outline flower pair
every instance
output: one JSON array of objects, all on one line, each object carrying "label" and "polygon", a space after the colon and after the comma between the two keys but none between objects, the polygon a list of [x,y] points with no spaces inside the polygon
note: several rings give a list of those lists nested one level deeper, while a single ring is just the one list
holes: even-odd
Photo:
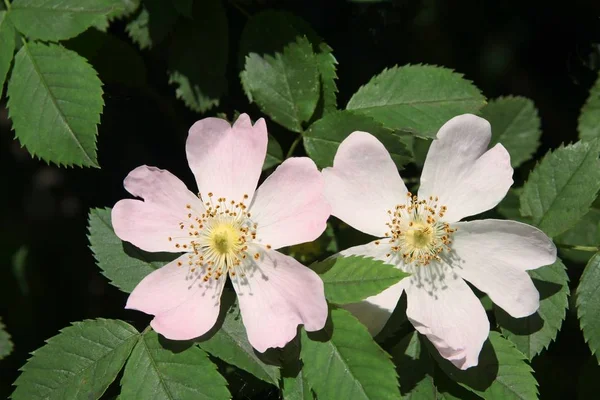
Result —
[{"label": "flower pair", "polygon": [[539,294],[525,271],[552,263],[557,255],[553,243],[536,228],[512,221],[490,220],[459,222],[462,218],[491,209],[503,198],[513,182],[508,152],[499,144],[486,152],[491,133],[488,122],[473,115],[458,116],[442,126],[426,160],[418,195],[409,194],[386,148],[369,133],[354,132],[340,145],[332,167],[320,172],[309,158],[288,158],[256,189],[267,148],[267,131],[263,118],[253,125],[247,115],[243,113],[232,127],[222,119],[206,118],[191,126],[186,147],[187,158],[200,190],[197,196],[168,171],[146,166],[137,167],[124,181],[125,189],[144,201],[128,199],[116,203],[111,217],[117,236],[147,251],[182,253],[177,259],[144,278],[130,295],[126,307],[154,315],[151,326],[169,339],[191,339],[205,334],[215,323],[220,309],[220,297],[228,275],[238,296],[242,317],[251,345],[262,353],[269,347],[282,347],[295,337],[299,323],[308,331],[322,330],[328,317],[323,284],[316,273],[276,249],[314,240],[324,231],[330,213],[355,228],[378,238],[369,244],[344,250],[341,255],[362,255],[379,259],[409,272],[411,276],[364,302],[347,306],[375,335],[385,324],[403,291],[408,295],[407,316],[418,331],[427,336],[444,357],[463,369],[477,364],[477,357],[489,332],[489,323],[482,305],[463,279],[489,294],[492,300],[515,318],[533,314],[539,306]]}]

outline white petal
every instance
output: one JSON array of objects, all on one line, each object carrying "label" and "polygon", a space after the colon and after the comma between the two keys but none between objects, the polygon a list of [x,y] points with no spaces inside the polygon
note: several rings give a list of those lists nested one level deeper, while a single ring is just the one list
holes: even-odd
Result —
[{"label": "white petal", "polygon": [[325,181],[325,195],[332,207],[332,214],[356,229],[374,236],[383,237],[388,228],[385,224],[390,221],[386,210],[393,210],[395,205],[405,201],[407,190],[390,155],[383,145],[373,136],[367,133],[358,131],[353,133],[341,143],[337,151],[332,168],[327,168],[322,171]]},{"label": "white petal", "polygon": [[454,234],[450,264],[455,272],[489,295],[492,301],[516,318],[532,315],[539,308],[539,294],[526,270],[532,269],[551,264],[556,260],[556,248],[551,240],[540,230],[529,225],[513,221],[497,220],[481,220],[469,222],[461,222],[454,224],[459,229]]},{"label": "white petal", "polygon": [[249,341],[256,350],[263,352],[272,347],[283,347],[296,336],[298,325],[303,324],[306,331],[317,331],[324,327],[328,314],[327,304],[325,299],[323,282],[317,274],[294,259],[273,250],[267,251],[263,249],[259,252],[261,257],[251,266],[246,265],[244,278],[237,275],[232,279],[238,298],[242,317]]},{"label": "white petal", "polygon": [[[367,327],[370,333],[374,336],[380,332],[388,321],[398,302],[402,294],[406,279],[405,279],[390,287],[378,294],[367,298],[361,302],[344,305],[343,307],[349,311],[362,323]],[[353,255],[369,257],[386,262],[390,262],[390,257],[385,256],[391,253],[390,244],[386,243],[386,239],[381,239],[364,245],[356,246],[345,250],[339,253],[344,256],[349,256]],[[379,246],[374,243],[379,241]]]},{"label": "white petal", "polygon": [[463,370],[478,364],[478,357],[482,347],[489,334],[489,323],[484,309],[479,300],[465,282],[460,277],[441,265],[433,263],[416,269],[419,272],[401,281],[406,283],[405,290],[407,294],[407,316],[417,331],[427,336],[437,349],[442,357],[446,358],[459,368]]},{"label": "white petal", "polygon": [[510,164],[510,155],[500,143],[486,152],[491,136],[491,127],[485,119],[469,114],[465,114],[452,119],[441,127],[429,150],[422,173],[419,192],[419,197],[439,196],[440,204],[448,207],[444,220],[448,222],[454,222],[468,216],[475,215],[493,208],[503,199],[513,182],[512,178],[513,170]]}]

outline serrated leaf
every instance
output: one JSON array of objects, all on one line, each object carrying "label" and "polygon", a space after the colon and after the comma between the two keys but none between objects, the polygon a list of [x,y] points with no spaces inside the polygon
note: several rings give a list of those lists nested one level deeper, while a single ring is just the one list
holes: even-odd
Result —
[{"label": "serrated leaf", "polygon": [[1,97],[6,76],[9,70],[11,62],[12,61],[15,48],[15,33],[8,17],[8,13],[4,11],[0,11],[0,95]]},{"label": "serrated leaf", "polygon": [[[215,400],[231,398],[226,381],[217,371],[216,367],[202,350],[190,343],[180,342],[172,342],[159,338],[158,334],[152,331],[148,331],[140,337],[127,362],[121,382],[120,400],[135,400],[139,399],[150,400],[166,399],[171,400],[200,400],[205,399]],[[179,348],[172,350],[164,346],[175,347],[178,345],[189,346],[183,350]]]},{"label": "serrated leaf", "polygon": [[162,42],[167,36],[177,21],[178,13],[171,1],[163,0],[144,0],[143,5],[134,18],[126,25],[126,30],[131,39],[142,49],[148,49],[154,47]]},{"label": "serrated leaf", "polygon": [[318,120],[309,127],[303,136],[304,149],[320,168],[332,166],[334,157],[341,142],[354,131],[364,131],[370,133],[383,143],[397,165],[400,169],[412,159],[410,151],[403,140],[401,135],[385,127],[370,117],[350,111],[338,111],[329,114]]},{"label": "serrated leaf", "polygon": [[434,366],[426,349],[422,346],[417,332],[413,331],[407,335],[396,345],[389,351],[392,356],[398,373],[401,391],[404,399],[421,400],[439,399],[438,392],[432,376]]},{"label": "serrated leaf", "polygon": [[480,92],[470,81],[463,79],[462,75],[445,68],[427,65],[408,65],[384,70],[381,74],[374,77],[354,94],[348,103],[347,109],[369,116],[382,123],[387,128],[412,132],[419,137],[434,138],[439,128],[448,120],[457,115],[467,113],[476,113],[485,103],[485,99]]},{"label": "serrated leaf", "polygon": [[444,372],[453,380],[463,387],[479,395],[484,399],[520,399],[524,400],[537,399],[537,382],[533,376],[531,367],[525,362],[525,357],[511,342],[504,338],[497,332],[490,331],[489,340],[485,342],[479,357],[479,362],[478,366],[463,370],[458,369],[449,361],[442,358],[434,347],[427,340],[426,343],[430,353]]},{"label": "serrated leaf", "polygon": [[265,160],[262,169],[265,170],[277,165],[283,162],[284,158],[283,151],[280,144],[278,142],[271,134],[269,134],[267,152]]},{"label": "serrated leaf", "polygon": [[590,206],[595,199],[600,188],[600,162],[598,158],[600,152],[597,141],[589,142],[580,141],[572,145],[563,146],[547,154],[533,170],[524,186],[520,197],[521,215],[532,217],[532,222],[549,236],[554,237],[574,226],[589,210]]},{"label": "serrated leaf", "polygon": [[103,274],[109,279],[110,283],[127,293],[131,293],[135,287],[145,276],[176,258],[178,254],[164,253],[149,253],[141,250],[126,242],[121,241],[114,232],[111,221],[111,208],[101,209],[96,208],[90,210],[88,218],[88,226],[90,247]]},{"label": "serrated leaf", "polygon": [[589,346],[592,353],[597,359],[600,365],[600,320],[598,317],[600,314],[600,253],[596,253],[589,261],[581,277],[576,293],[576,300],[577,314],[579,318],[584,337]]},{"label": "serrated leaf", "polygon": [[497,322],[500,326],[503,334],[508,339],[530,360],[549,346],[551,342],[555,340],[565,318],[568,305],[568,297],[570,293],[568,285],[568,278],[564,264],[558,259],[554,264],[537,269],[528,271],[534,283],[540,294],[540,306],[537,312],[530,316],[522,318],[514,318],[496,306],[495,311]]},{"label": "serrated leaf", "polygon": [[13,349],[13,345],[10,334],[6,330],[6,328],[2,321],[2,318],[0,318],[0,360],[10,355]]},{"label": "serrated leaf", "polygon": [[258,378],[279,387],[280,372],[278,367],[264,362],[258,355],[250,343],[248,342],[246,330],[242,322],[238,307],[234,304],[225,314],[221,327],[216,331],[214,335],[207,340],[198,342],[198,346],[215,357],[246,371]]},{"label": "serrated leaf", "polygon": [[582,107],[578,122],[578,126],[579,138],[583,140],[591,140],[600,137],[600,73],[598,78],[593,86],[590,90],[589,95],[584,106]]},{"label": "serrated leaf", "polygon": [[577,222],[577,224],[565,232],[556,237],[556,242],[560,244],[559,247],[562,257],[569,260],[585,264],[588,262],[593,253],[588,251],[583,251],[567,248],[569,247],[561,248],[560,245],[587,246],[595,246],[600,244],[600,210],[596,208],[591,208],[587,214]]},{"label": "serrated leaf", "polygon": [[368,297],[375,295],[410,275],[390,265],[375,259],[358,256],[343,257],[339,256],[310,265],[312,269],[319,274],[324,283],[326,296],[329,301],[338,304],[347,304],[361,301]]},{"label": "serrated leaf", "polygon": [[541,122],[534,104],[531,100],[523,97],[501,97],[491,101],[481,109],[481,116],[490,122],[492,129],[492,135],[490,147],[499,142],[506,148],[510,155],[512,168],[516,168],[532,157],[539,145],[539,141],[541,134],[540,126]]},{"label": "serrated leaf", "polygon": [[76,53],[56,44],[47,45],[35,43],[24,43],[16,56],[15,63],[8,86],[8,106],[16,136],[31,154],[58,165],[99,167],[96,158],[96,143],[97,129],[104,103],[102,97],[102,84],[92,66]]},{"label": "serrated leaf", "polygon": [[295,377],[283,377],[283,381],[282,394],[283,400],[313,400],[314,398],[313,394],[302,370],[301,369]]},{"label": "serrated leaf", "polygon": [[52,41],[64,40],[76,36],[92,26],[106,27],[108,23],[108,15],[118,10],[123,10],[125,5],[119,0],[14,0],[11,4],[10,18],[18,31],[31,38]]},{"label": "serrated leaf", "polygon": [[176,96],[181,100],[191,109],[198,112],[204,112],[219,105],[220,99],[227,91],[227,80],[225,75],[228,58],[228,30],[226,12],[220,0],[206,0],[194,3],[192,19],[186,19],[178,23],[175,29],[169,55],[169,82],[177,85]]},{"label": "serrated leaf", "polygon": [[135,328],[123,321],[102,319],[77,322],[61,331],[58,335],[48,340],[46,345],[33,352],[31,357],[22,369],[22,373],[15,383],[16,388],[12,396],[13,400],[57,399],[80,399],[84,400],[100,398],[106,389],[116,377],[137,341],[139,334]]},{"label": "serrated leaf", "polygon": [[366,328],[347,311],[340,309],[331,309],[331,323],[318,333],[309,335],[303,330],[301,336],[301,358],[304,364],[303,371],[307,380],[317,396],[319,400],[360,400],[395,400],[400,398],[395,369],[389,355],[382,350],[373,340]]},{"label": "serrated leaf", "polygon": [[252,52],[246,59],[245,69],[241,74],[242,83],[251,101],[256,103],[263,112],[270,116],[272,120],[295,132],[303,132],[302,123],[308,121],[314,113],[319,97],[319,91],[320,85],[316,59],[311,43],[304,36],[283,49],[283,53],[278,53],[274,56],[266,55],[264,57]]},{"label": "serrated leaf", "polygon": [[503,200],[497,205],[497,210],[504,218],[521,222],[531,224],[531,222],[528,218],[521,216],[520,207],[520,197],[522,192],[522,188],[510,188]]}]

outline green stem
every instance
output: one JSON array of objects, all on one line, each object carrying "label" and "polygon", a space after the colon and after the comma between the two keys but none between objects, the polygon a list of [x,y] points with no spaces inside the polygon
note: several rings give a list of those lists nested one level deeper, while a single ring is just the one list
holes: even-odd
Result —
[{"label": "green stem", "polygon": [[291,157],[294,151],[299,143],[302,139],[302,135],[299,135],[294,141],[291,145],[289,150],[287,153],[285,158],[287,159]]},{"label": "green stem", "polygon": [[9,1],[10,0],[4,0],[4,4],[5,4],[7,10],[10,11],[11,7],[11,5]]},{"label": "green stem", "polygon": [[596,246],[590,246],[572,245],[560,243],[556,243],[557,246],[562,248],[564,249],[568,249],[582,251],[592,252],[596,252],[600,251],[600,248]]},{"label": "green stem", "polygon": [[[234,7],[241,13],[248,18],[252,17],[251,16],[249,12],[247,11],[242,7],[234,0],[230,0],[229,3]],[[6,1],[8,0],[4,0]]]}]

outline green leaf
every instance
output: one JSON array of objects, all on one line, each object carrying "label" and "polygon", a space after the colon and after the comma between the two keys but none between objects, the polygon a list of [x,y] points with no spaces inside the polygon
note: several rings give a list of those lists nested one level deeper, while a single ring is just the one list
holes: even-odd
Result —
[{"label": "green leaf", "polygon": [[591,140],[600,137],[600,72],[598,78],[590,91],[589,96],[584,106],[582,107],[578,122],[578,130],[580,139],[585,140]]},{"label": "green leaf", "polygon": [[96,158],[96,145],[97,127],[103,107],[102,85],[95,71],[85,60],[76,53],[54,44],[46,45],[34,42],[24,44],[16,55],[14,68],[8,86],[8,106],[16,136],[31,154],[49,162],[69,166],[75,165],[99,167]]},{"label": "green leaf", "polygon": [[275,138],[269,133],[267,152],[265,160],[262,169],[265,170],[270,168],[283,162],[284,158],[283,150],[282,150],[281,146]]},{"label": "green leaf", "polygon": [[[215,400],[231,398],[226,381],[217,371],[216,367],[201,349],[187,342],[172,342],[165,340],[153,331],[148,331],[140,337],[127,362],[121,382],[120,400],[154,399],[183,400],[189,399],[198,400],[206,399]],[[172,350],[164,346],[177,347]]]},{"label": "green leaf", "polygon": [[581,328],[585,339],[589,346],[591,351],[596,357],[600,364],[600,318],[597,317],[600,315],[600,253],[596,253],[589,261],[581,277],[576,293],[576,306]]},{"label": "green leaf", "polygon": [[118,0],[14,0],[11,4],[10,18],[18,31],[33,39],[56,41],[68,39],[76,36],[92,26],[106,27],[108,23],[108,15],[124,8],[122,1]]},{"label": "green leaf", "polygon": [[390,353],[392,356],[398,373],[403,399],[420,400],[440,399],[432,375],[434,366],[427,351],[421,344],[417,331],[413,331],[407,335],[396,345],[391,349]]},{"label": "green leaf", "polygon": [[324,283],[326,296],[329,301],[338,304],[347,304],[361,301],[368,297],[375,295],[390,287],[409,275],[393,266],[378,260],[357,256],[344,257],[340,256],[323,260],[310,266],[319,274]]},{"label": "green leaf", "polygon": [[354,94],[347,105],[348,109],[370,116],[390,129],[409,131],[420,137],[434,138],[438,130],[446,121],[459,114],[477,112],[485,103],[485,99],[480,92],[470,81],[463,79],[462,75],[445,68],[427,65],[409,65],[384,70],[381,74],[374,77]]},{"label": "green leaf", "polygon": [[513,220],[529,224],[531,224],[531,220],[528,218],[522,216],[520,210],[520,197],[522,192],[522,188],[510,188],[507,194],[502,201],[498,204],[497,209],[498,213],[507,219]]},{"label": "green leaf", "polygon": [[246,59],[245,69],[241,74],[241,80],[250,101],[255,102],[264,113],[270,116],[272,120],[295,132],[303,132],[302,123],[308,121],[313,114],[318,101],[320,84],[316,58],[310,42],[304,37],[285,47],[282,53],[278,53],[274,56],[266,55],[262,57],[255,53],[251,53]]},{"label": "green leaf", "polygon": [[226,313],[221,327],[217,330],[214,335],[207,340],[198,342],[198,346],[215,357],[246,371],[258,378],[279,387],[280,372],[278,367],[263,362],[252,346],[248,341],[246,331],[241,319],[237,304],[231,307]]},{"label": "green leaf", "polygon": [[302,370],[300,370],[295,377],[283,377],[283,386],[282,390],[283,400],[313,400],[314,398],[313,394]]},{"label": "green leaf", "polygon": [[595,199],[600,188],[600,174],[599,147],[597,141],[589,142],[580,141],[572,145],[563,146],[547,154],[530,174],[520,197],[521,215],[532,217],[532,222],[549,236],[554,237],[575,225],[589,210],[590,206]]},{"label": "green leaf", "polygon": [[537,399],[537,383],[532,374],[532,368],[525,362],[525,357],[511,342],[504,338],[497,332],[491,331],[489,340],[485,342],[479,357],[479,362],[478,366],[463,370],[458,369],[449,361],[442,358],[434,347],[427,341],[426,343],[430,353],[444,372],[453,380],[462,386],[485,399]]},{"label": "green leaf", "polygon": [[15,48],[15,33],[7,15],[9,14],[4,11],[0,11],[0,96],[1,96],[6,76],[9,70]]},{"label": "green leaf", "polygon": [[339,111],[328,114],[310,126],[303,136],[303,142],[307,153],[314,160],[318,167],[323,168],[333,165],[333,160],[340,143],[354,131],[362,131],[369,132],[383,143],[397,165],[400,169],[411,160],[411,153],[400,134],[384,127],[378,122],[367,116],[361,115],[351,111]]},{"label": "green leaf", "polygon": [[537,312],[530,316],[522,318],[514,318],[496,306],[495,311],[497,322],[500,326],[503,334],[530,360],[537,355],[544,349],[548,347],[551,342],[555,340],[565,318],[568,305],[568,297],[570,293],[568,285],[568,278],[564,264],[558,259],[554,264],[537,269],[528,271],[534,283],[540,294],[540,306]]},{"label": "green leaf", "polygon": [[178,12],[180,14],[183,16],[191,18],[192,16],[192,12],[193,0],[172,0],[173,4],[175,8]]},{"label": "green leaf", "polygon": [[242,69],[245,63],[245,59],[251,52],[260,55],[281,53],[286,45],[296,42],[297,39],[305,36],[313,44],[313,50],[316,54],[316,61],[321,83],[319,101],[313,119],[317,119],[328,113],[337,110],[337,87],[335,82],[337,78],[336,67],[337,61],[333,55],[332,50],[317,34],[306,21],[288,12],[272,10],[267,10],[253,15],[248,21],[244,29],[240,42],[239,60]]},{"label": "green leaf", "polygon": [[127,242],[121,241],[114,232],[111,222],[111,208],[101,209],[96,208],[89,211],[88,223],[90,247],[103,274],[109,279],[111,284],[128,293],[132,292],[135,287],[145,276],[176,258],[178,254],[164,253],[148,253],[137,248]]},{"label": "green leaf", "polygon": [[396,373],[389,356],[375,343],[365,327],[347,311],[340,309],[331,309],[331,324],[326,325],[323,331],[309,335],[303,330],[301,336],[301,358],[304,363],[303,371],[310,385],[315,392],[319,400],[355,400],[360,399],[395,400],[400,398]]},{"label": "green leaf", "polygon": [[162,42],[167,36],[177,21],[178,13],[171,1],[163,0],[144,0],[143,5],[134,19],[127,24],[126,30],[131,39],[138,44],[141,49],[148,49],[154,47]]},{"label": "green leaf", "polygon": [[593,253],[587,251],[583,251],[565,248],[560,248],[560,245],[597,246],[600,242],[600,210],[596,208],[591,208],[587,214],[577,222],[577,224],[565,232],[556,237],[556,243],[560,243],[559,248],[563,258],[585,264],[588,262]]},{"label": "green leaf", "polygon": [[540,126],[541,122],[538,114],[533,102],[527,98],[510,96],[491,100],[481,111],[481,116],[490,122],[492,129],[492,135],[490,147],[499,142],[506,148],[510,155],[512,168],[516,168],[524,162],[530,159],[538,147],[541,134]]},{"label": "green leaf", "polygon": [[104,319],[75,322],[72,326],[62,329],[58,335],[48,340],[46,345],[33,352],[32,356],[22,369],[22,373],[15,383],[16,388],[12,396],[13,400],[57,399],[80,399],[84,400],[100,398],[108,386],[114,381],[137,341],[139,334],[135,328],[123,321]]},{"label": "green leaf", "polygon": [[169,82],[177,85],[176,96],[181,100],[191,109],[198,112],[204,112],[218,105],[221,97],[227,92],[227,80],[225,76],[228,58],[228,30],[226,12],[220,0],[206,0],[194,3],[192,19],[187,19],[178,22],[174,32],[169,55]]},{"label": "green leaf", "polygon": [[1,360],[11,354],[13,349],[13,345],[10,334],[6,330],[1,318],[0,319],[0,360]]}]

